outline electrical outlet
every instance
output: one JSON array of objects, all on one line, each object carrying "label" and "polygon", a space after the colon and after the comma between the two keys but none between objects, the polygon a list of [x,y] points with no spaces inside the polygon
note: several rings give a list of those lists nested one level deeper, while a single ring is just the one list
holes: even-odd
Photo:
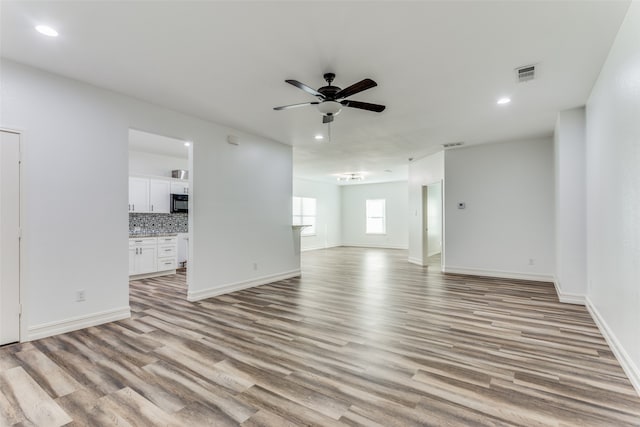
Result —
[{"label": "electrical outlet", "polygon": [[82,302],[86,300],[85,295],[85,290],[83,289],[76,291],[76,301],[78,302]]},{"label": "electrical outlet", "polygon": [[253,268],[256,272],[258,269],[258,265],[257,263],[253,263]]}]

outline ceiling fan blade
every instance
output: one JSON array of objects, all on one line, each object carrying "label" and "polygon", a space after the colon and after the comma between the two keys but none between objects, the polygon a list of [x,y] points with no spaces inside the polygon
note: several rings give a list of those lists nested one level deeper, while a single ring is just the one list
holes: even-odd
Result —
[{"label": "ceiling fan blade", "polygon": [[310,94],[317,97],[321,97],[324,100],[325,96],[308,86],[296,80],[286,80],[284,81]]},{"label": "ceiling fan blade", "polygon": [[284,106],[274,107],[274,110],[283,110],[300,107],[304,106],[315,105],[320,103],[318,102],[305,102],[307,103],[303,103],[288,105]]},{"label": "ceiling fan blade", "polygon": [[334,120],[334,116],[328,114],[323,116],[323,124],[329,123],[333,121]]},{"label": "ceiling fan blade", "polygon": [[342,99],[363,91],[377,86],[376,82],[368,78],[361,81],[341,90],[335,95],[335,99]]},{"label": "ceiling fan blade", "polygon": [[340,102],[343,106],[354,108],[377,112],[381,112],[385,110],[386,106],[378,104],[367,103],[363,102],[347,100],[344,100]]}]

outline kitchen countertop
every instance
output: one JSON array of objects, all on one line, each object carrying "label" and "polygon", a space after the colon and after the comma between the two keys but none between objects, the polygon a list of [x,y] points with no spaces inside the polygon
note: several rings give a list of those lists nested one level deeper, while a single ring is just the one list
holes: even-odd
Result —
[{"label": "kitchen countertop", "polygon": [[154,237],[177,237],[178,233],[146,233],[140,232],[142,233],[131,233],[129,234],[129,238],[135,238]]}]

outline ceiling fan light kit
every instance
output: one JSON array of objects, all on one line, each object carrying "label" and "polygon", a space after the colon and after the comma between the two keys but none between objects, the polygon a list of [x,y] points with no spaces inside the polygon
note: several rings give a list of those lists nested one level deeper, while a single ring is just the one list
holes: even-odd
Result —
[{"label": "ceiling fan light kit", "polygon": [[323,114],[327,115],[328,114],[335,115],[339,114],[342,108],[341,104],[335,101],[326,101],[317,105],[317,109]]},{"label": "ceiling fan light kit", "polygon": [[311,105],[317,105],[318,110],[323,114],[323,123],[331,123],[336,115],[339,114],[343,107],[347,107],[376,112],[382,112],[386,108],[384,105],[353,101],[345,99],[352,95],[377,86],[376,82],[368,78],[354,84],[344,89],[331,85],[336,75],[333,73],[325,73],[324,78],[328,85],[319,88],[316,90],[296,80],[286,80],[284,81],[318,98],[318,101],[274,107],[276,111]]}]

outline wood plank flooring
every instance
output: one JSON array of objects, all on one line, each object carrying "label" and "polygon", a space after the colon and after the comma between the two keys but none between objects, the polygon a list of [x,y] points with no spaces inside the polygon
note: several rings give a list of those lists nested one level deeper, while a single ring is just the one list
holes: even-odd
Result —
[{"label": "wood plank flooring", "polygon": [[303,253],[303,278],[291,279],[194,303],[187,302],[184,274],[131,282],[132,318],[32,342],[0,348],[0,426],[297,426],[301,425],[346,426],[480,425],[489,426],[640,426],[640,400],[584,307],[558,303],[552,284],[444,274],[408,263],[406,250],[338,248]]}]

